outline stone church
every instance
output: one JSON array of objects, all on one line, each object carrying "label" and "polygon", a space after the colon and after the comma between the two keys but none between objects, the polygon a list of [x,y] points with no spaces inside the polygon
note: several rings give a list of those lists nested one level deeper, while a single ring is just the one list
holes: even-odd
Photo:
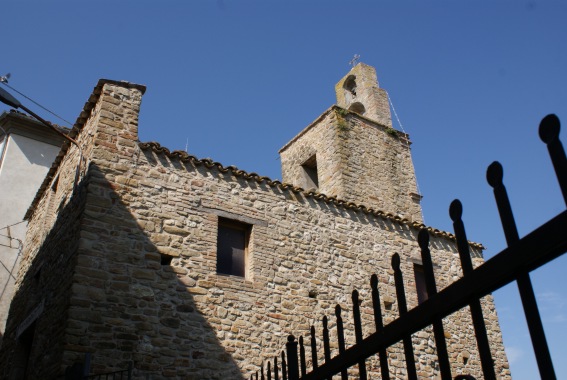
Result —
[{"label": "stone church", "polygon": [[[179,151],[172,152],[155,142],[143,143],[138,140],[138,115],[145,86],[101,79],[87,101],[70,134],[81,148],[65,143],[26,214],[29,225],[15,291],[0,352],[0,377],[8,379],[63,379],[66,368],[90,356],[90,373],[97,374],[127,368],[131,362],[135,379],[246,379],[264,363],[280,353],[289,334],[308,336],[311,324],[320,329],[323,315],[332,316],[338,302],[348,311],[351,291],[359,288],[365,337],[374,331],[368,283],[373,272],[378,275],[385,324],[399,316],[390,261],[393,253],[400,254],[409,307],[415,307],[425,296],[417,234],[424,226],[411,156],[409,136],[392,128],[387,92],[379,87],[374,67],[359,63],[336,86],[337,102],[281,148],[282,182]],[[482,378],[469,309],[464,309],[443,320],[454,376],[463,372]],[[461,275],[454,235],[428,227],[438,289],[444,288]],[[510,375],[492,297],[485,297],[482,302],[497,374],[505,379]],[[439,372],[432,331],[427,329],[413,336],[418,372],[421,378],[436,378]],[[406,378],[402,343],[387,349],[392,378]],[[481,244],[469,243],[475,265],[483,263]],[[379,378],[379,365],[372,359],[366,361],[372,378]],[[347,346],[354,343],[353,330],[346,320]]]}]

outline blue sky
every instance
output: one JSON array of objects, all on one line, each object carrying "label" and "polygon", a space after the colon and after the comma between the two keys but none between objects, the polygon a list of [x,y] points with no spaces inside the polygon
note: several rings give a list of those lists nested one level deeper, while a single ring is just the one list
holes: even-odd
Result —
[{"label": "blue sky", "polygon": [[[567,122],[567,3],[558,1],[438,2],[406,2],[270,1],[259,2],[222,0],[185,4],[180,1],[155,2],[139,1],[105,2],[9,2],[2,5],[3,42],[0,63],[0,74],[12,72],[10,85],[73,122],[99,78],[124,80],[147,85],[140,118],[140,140],[154,140],[171,149],[188,149],[190,153],[274,178],[281,178],[277,150],[334,102],[334,84],[347,73],[352,55],[361,54],[361,61],[376,67],[381,87],[388,91],[405,130],[411,137],[414,163],[423,200],[424,219],[429,226],[452,231],[447,209],[452,199],[461,198],[469,239],[484,243],[488,259],[506,246],[490,189],[485,180],[486,167],[495,159],[504,164],[505,178],[521,236],[565,209],[546,150],[536,134],[540,119],[552,112]],[[564,344],[567,339],[567,260],[566,256],[531,274],[559,379],[567,377],[567,349]],[[515,284],[494,294],[514,379],[537,379],[538,375]],[[53,116],[38,112],[54,121]]]}]

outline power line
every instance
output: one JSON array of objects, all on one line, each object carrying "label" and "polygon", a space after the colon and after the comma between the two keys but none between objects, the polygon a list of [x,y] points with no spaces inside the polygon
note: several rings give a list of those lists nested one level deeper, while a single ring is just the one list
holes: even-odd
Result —
[{"label": "power line", "polygon": [[12,90],[25,98],[44,110],[49,113],[68,124],[70,127],[74,124],[60,116],[48,109],[29,97],[24,94],[8,84],[6,80],[0,80],[0,82]]},{"label": "power line", "polygon": [[[406,131],[405,131],[396,111],[392,101],[391,100],[391,99],[388,93],[387,95],[389,103],[390,104],[395,117],[403,133],[407,135]],[[418,175],[414,175],[417,190],[420,196],[422,194],[418,183],[417,176]],[[408,151],[410,150],[409,141],[407,138],[406,140]],[[410,155],[410,159],[412,162],[412,166],[413,164],[415,168],[415,166],[413,162],[413,158],[410,151],[409,157]]]},{"label": "power line", "polygon": [[0,229],[1,230],[17,225],[24,223],[26,223],[26,220],[22,220],[22,221],[15,223],[13,223],[13,224],[2,227]]},{"label": "power line", "polygon": [[[15,249],[19,250],[20,249],[19,245],[18,247],[12,247],[12,246],[0,243],[0,246],[6,247],[11,249]],[[14,239],[14,240],[18,240],[19,241],[18,239]]]}]

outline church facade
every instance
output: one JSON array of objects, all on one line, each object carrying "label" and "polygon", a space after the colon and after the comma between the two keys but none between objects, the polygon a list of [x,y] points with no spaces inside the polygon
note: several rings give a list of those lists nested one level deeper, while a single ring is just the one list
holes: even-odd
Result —
[{"label": "church facade", "polygon": [[[338,302],[347,310],[353,288],[361,292],[365,336],[374,331],[368,285],[372,273],[378,274],[385,324],[398,317],[391,260],[392,253],[400,254],[410,309],[419,303],[421,259],[416,234],[424,227],[411,157],[409,136],[392,128],[387,95],[379,86],[374,68],[359,63],[337,85],[337,102],[281,149],[282,182],[178,151],[172,152],[155,142],[141,143],[138,139],[138,114],[145,86],[102,79],[95,88],[70,134],[82,148],[79,183],[74,182],[80,156],[76,146],[64,145],[26,215],[30,223],[0,357],[1,378],[56,378],[90,354],[90,369],[93,374],[123,369],[133,362],[134,378],[213,379],[245,378],[280,352],[289,333],[307,336],[312,323],[319,329],[322,316],[332,316]],[[482,377],[469,310],[462,310],[443,321],[454,375],[465,373]],[[438,289],[442,289],[461,275],[455,240],[450,233],[429,228]],[[497,373],[504,379],[510,376],[495,309],[491,296],[482,301]],[[433,379],[439,374],[432,331],[424,330],[413,337],[419,376]],[[402,345],[388,349],[392,377],[406,378]],[[482,245],[470,243],[475,265],[482,264]],[[379,373],[378,364],[368,359],[369,371]],[[354,336],[347,334],[347,345],[354,343]]]}]

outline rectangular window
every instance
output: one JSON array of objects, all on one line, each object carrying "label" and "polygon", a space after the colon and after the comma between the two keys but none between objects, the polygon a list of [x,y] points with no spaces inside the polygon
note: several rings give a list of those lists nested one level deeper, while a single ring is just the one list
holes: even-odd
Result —
[{"label": "rectangular window", "polygon": [[246,273],[246,265],[251,228],[249,224],[244,223],[220,217],[219,216],[218,226],[217,249],[217,273],[245,277]]},{"label": "rectangular window", "polygon": [[424,271],[422,265],[416,264],[414,262],[414,273],[416,286],[416,290],[418,298],[418,304],[422,303],[428,299],[427,289],[426,287]]},{"label": "rectangular window", "polygon": [[318,182],[318,175],[316,155],[312,155],[302,166],[303,172],[304,187],[306,190],[314,188],[316,189],[319,187]]}]

